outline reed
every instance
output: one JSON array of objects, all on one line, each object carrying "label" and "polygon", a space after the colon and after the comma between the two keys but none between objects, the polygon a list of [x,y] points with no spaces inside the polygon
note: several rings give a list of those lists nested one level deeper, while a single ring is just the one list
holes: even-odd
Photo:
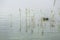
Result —
[{"label": "reed", "polygon": [[20,33],[21,31],[21,9],[19,8],[20,20]]}]

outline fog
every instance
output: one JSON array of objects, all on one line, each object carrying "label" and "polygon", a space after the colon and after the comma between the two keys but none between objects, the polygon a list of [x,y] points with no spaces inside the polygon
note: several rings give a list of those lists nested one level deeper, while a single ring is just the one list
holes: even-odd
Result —
[{"label": "fog", "polygon": [[[56,0],[55,2],[55,6],[54,4],[54,0],[0,0],[0,40],[60,40],[59,36],[60,38],[60,13],[59,15],[60,11],[60,6],[59,3],[60,5],[60,0]],[[51,12],[51,10],[53,10],[54,16],[54,18],[52,20],[56,21],[54,23],[55,25],[52,29],[50,25],[51,21],[51,15],[53,15]],[[44,17],[49,19],[49,20],[45,22],[43,22],[43,28],[41,25],[41,18],[43,18]],[[28,22],[26,25],[26,8],[28,13],[27,22]],[[34,18],[32,22],[32,20],[33,16]],[[28,30],[26,33],[26,28]],[[28,11],[30,11],[30,15],[29,12]],[[21,26],[21,31],[20,29]],[[20,12],[19,10],[20,8]],[[34,25],[32,25],[33,23]],[[34,26],[34,28],[32,27]],[[33,29],[33,33],[32,31]],[[43,30],[43,34],[42,32]]]}]

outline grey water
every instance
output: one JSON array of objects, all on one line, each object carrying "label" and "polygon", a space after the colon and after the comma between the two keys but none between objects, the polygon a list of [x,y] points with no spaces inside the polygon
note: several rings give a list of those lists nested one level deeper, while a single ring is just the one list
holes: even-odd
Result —
[{"label": "grey water", "polygon": [[[11,13],[7,13],[6,11],[5,13],[2,12],[0,15],[0,40],[60,40],[60,31],[57,30],[57,28],[54,29],[53,28],[54,32],[51,30],[49,29],[49,22],[47,22],[48,25],[46,27],[45,31],[44,32],[42,36],[42,33],[41,33],[42,31],[41,31],[42,29],[41,28],[38,28],[37,24],[38,23],[37,20],[35,20],[36,22],[35,28],[33,29],[34,31],[33,33],[31,33],[31,29],[28,29],[28,32],[25,31],[26,30],[26,27],[25,26],[26,26],[26,21],[24,17],[26,17],[23,15],[24,13],[22,13],[22,19],[21,20],[22,23],[21,23],[22,26],[21,27],[23,27],[21,28],[21,31],[19,30],[20,29],[20,16],[19,16],[19,13],[16,14],[16,13],[12,13],[13,16],[12,17],[10,16]],[[36,17],[39,19],[38,16],[37,16],[38,14],[36,14]],[[56,27],[58,27],[57,25]],[[13,20],[11,21],[11,20]],[[57,23],[58,24],[58,23]],[[38,30],[39,29],[39,30]]]}]

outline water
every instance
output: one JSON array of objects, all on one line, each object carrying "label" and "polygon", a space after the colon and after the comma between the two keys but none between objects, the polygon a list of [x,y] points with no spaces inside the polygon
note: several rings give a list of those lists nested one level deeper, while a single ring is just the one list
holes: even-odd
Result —
[{"label": "water", "polygon": [[[31,13],[35,13],[35,20],[34,21],[35,21],[35,26],[33,30],[33,33],[31,33],[32,32],[31,29],[33,25],[31,25],[32,22],[31,22],[31,20],[30,20],[30,28],[28,28],[28,31],[26,32],[26,17],[24,11],[22,11],[22,19],[21,19],[21,25],[23,25],[21,26],[21,31],[20,31],[20,16],[17,10],[16,13],[12,13],[12,20],[10,15],[11,13],[10,12],[8,13],[7,12],[5,13],[5,12],[3,12],[0,14],[0,40],[59,40],[60,38],[59,37],[60,37],[60,33],[57,28],[58,26],[57,25],[58,24],[57,19],[55,20],[57,24],[55,25],[55,28],[50,29],[50,25],[49,25],[50,20],[46,22],[43,22],[43,26],[44,28],[41,27],[41,25],[39,25],[39,26],[37,25],[40,21],[38,21],[38,19],[40,20],[39,18],[41,18],[41,16],[38,16],[40,14],[38,11],[36,12],[36,11],[35,12],[31,12]],[[42,29],[44,29],[44,31],[43,31],[43,35],[42,35]],[[12,25],[11,25],[11,21],[12,21]],[[30,15],[31,16],[32,15],[33,16],[33,14]],[[38,13],[37,15],[36,13]],[[45,16],[47,17],[46,15]],[[49,18],[50,16],[48,17]],[[11,27],[11,26],[13,26]]]}]

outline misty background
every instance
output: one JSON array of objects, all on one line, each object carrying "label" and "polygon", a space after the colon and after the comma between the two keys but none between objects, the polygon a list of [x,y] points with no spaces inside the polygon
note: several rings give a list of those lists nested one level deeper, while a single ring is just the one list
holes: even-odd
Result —
[{"label": "misty background", "polygon": [[[0,40],[60,40],[59,36],[60,37],[60,31],[59,29],[58,26],[60,26],[60,14],[59,13],[60,13],[60,5],[59,4],[60,4],[60,0],[56,0],[56,2],[55,2],[55,6],[52,5],[54,4],[54,0],[0,0]],[[33,30],[34,30],[33,34],[31,33],[31,29],[28,28],[28,32],[26,32],[26,9],[30,10],[30,28],[32,28],[32,24],[31,23],[33,23],[31,22],[31,18],[32,16],[35,15],[35,19],[34,20],[35,21],[35,28]],[[42,31],[41,31],[43,29],[39,27],[38,28],[39,20],[41,19],[41,17],[48,17],[49,18],[49,21],[42,25],[44,25],[44,28],[46,28],[44,29],[44,34],[43,35],[41,34]],[[55,24],[56,27],[55,28],[50,29],[50,20],[51,20],[51,16],[52,14],[51,14],[51,10],[53,10],[54,11],[54,19],[56,24]],[[23,26],[21,27],[21,31],[20,31],[20,20],[21,20],[21,26]],[[21,12],[19,11],[19,7],[21,9]],[[21,19],[20,19],[20,13],[21,13]],[[41,26],[40,24],[39,26]],[[28,20],[29,21],[29,19]],[[45,24],[47,24],[45,25]],[[29,17],[28,18],[29,18]],[[46,27],[45,27],[46,26]]]}]

